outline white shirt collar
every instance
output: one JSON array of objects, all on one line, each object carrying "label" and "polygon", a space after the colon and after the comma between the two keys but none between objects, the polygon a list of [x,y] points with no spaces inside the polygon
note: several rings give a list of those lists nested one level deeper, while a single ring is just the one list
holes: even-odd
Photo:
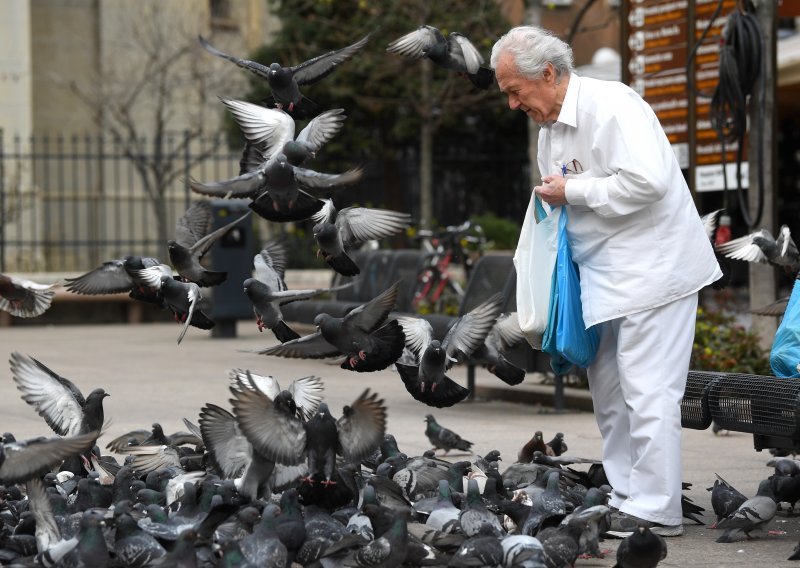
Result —
[{"label": "white shirt collar", "polygon": [[577,111],[578,95],[580,83],[580,77],[573,72],[570,76],[565,95],[557,121],[566,125],[573,127],[577,127]]}]

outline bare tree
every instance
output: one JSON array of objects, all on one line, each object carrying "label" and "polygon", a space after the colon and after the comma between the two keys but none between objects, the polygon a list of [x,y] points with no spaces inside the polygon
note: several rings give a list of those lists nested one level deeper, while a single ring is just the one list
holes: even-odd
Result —
[{"label": "bare tree", "polygon": [[[222,92],[222,85],[230,83],[230,74],[211,61],[197,45],[197,33],[205,27],[200,14],[186,9],[186,4],[143,2],[127,6],[123,15],[126,24],[114,26],[114,30],[126,30],[130,35],[110,39],[104,44],[99,76],[88,84],[62,80],[79,99],[93,110],[93,120],[101,132],[110,136],[123,154],[134,166],[154,213],[159,242],[167,242],[175,220],[167,219],[167,199],[172,188],[186,177],[189,167],[205,160],[221,149],[223,140],[217,128],[219,109],[210,93]],[[200,145],[198,140],[210,134],[218,134],[211,143]],[[214,125],[210,132],[208,124]]]}]

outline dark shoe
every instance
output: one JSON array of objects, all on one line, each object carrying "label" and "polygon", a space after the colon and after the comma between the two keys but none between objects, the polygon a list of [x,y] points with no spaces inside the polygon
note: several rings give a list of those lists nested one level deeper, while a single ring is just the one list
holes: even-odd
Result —
[{"label": "dark shoe", "polygon": [[607,536],[620,538],[624,538],[634,533],[639,526],[646,526],[655,534],[665,537],[671,537],[683,535],[683,524],[675,525],[664,525],[650,521],[645,520],[622,512],[617,511],[611,513],[611,519],[608,530],[602,536]]}]

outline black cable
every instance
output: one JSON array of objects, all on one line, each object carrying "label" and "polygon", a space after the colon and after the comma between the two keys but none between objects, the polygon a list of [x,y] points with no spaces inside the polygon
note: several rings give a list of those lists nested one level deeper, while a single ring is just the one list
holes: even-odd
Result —
[{"label": "black cable", "polygon": [[[717,133],[721,143],[724,187],[727,196],[727,185],[725,147],[725,143],[738,143],[737,154],[737,194],[742,216],[749,229],[760,223],[764,208],[763,157],[760,151],[757,165],[759,177],[758,186],[759,196],[756,215],[751,218],[741,183],[741,164],[743,156],[744,137],[747,129],[747,100],[754,94],[757,84],[763,96],[765,81],[761,71],[763,64],[763,37],[756,16],[748,11],[737,10],[729,15],[724,31],[719,60],[719,81],[712,97],[709,114],[712,127]],[[759,131],[763,131],[763,115],[759,111]]]}]

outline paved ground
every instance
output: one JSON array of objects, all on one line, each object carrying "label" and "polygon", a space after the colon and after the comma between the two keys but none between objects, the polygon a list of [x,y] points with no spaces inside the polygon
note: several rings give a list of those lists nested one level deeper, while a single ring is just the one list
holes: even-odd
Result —
[{"label": "paved ground", "polygon": [[[110,425],[106,439],[159,420],[168,432],[183,428],[182,417],[195,421],[200,407],[207,401],[227,406],[227,373],[230,368],[247,368],[262,374],[272,374],[285,386],[290,380],[313,373],[325,379],[326,397],[334,413],[368,387],[377,391],[385,398],[389,409],[389,431],[397,437],[400,447],[409,454],[418,454],[430,447],[424,435],[424,415],[431,412],[439,422],[472,441],[478,454],[497,448],[508,465],[535,430],[542,430],[548,440],[556,431],[564,431],[571,455],[600,457],[600,437],[591,413],[553,413],[542,407],[495,401],[476,401],[441,410],[427,408],[409,397],[394,371],[358,375],[323,363],[264,357],[248,352],[276,342],[270,333],[259,334],[253,322],[239,322],[237,339],[211,339],[207,333],[191,328],[180,347],[175,344],[180,328],[171,324],[12,327],[0,329],[3,358],[16,350],[36,357],[58,373],[73,380],[85,393],[101,385],[111,394],[104,405]],[[694,484],[687,495],[710,511],[709,493],[704,489],[712,484],[715,471],[747,495],[753,495],[760,480],[771,472],[764,465],[770,455],[753,451],[751,437],[742,433],[718,438],[709,431],[684,430],[684,480]],[[780,516],[771,526],[788,534],[729,544],[714,543],[719,533],[704,526],[687,525],[685,537],[669,540],[669,555],[663,566],[718,566],[790,565],[786,560],[800,537],[800,520]],[[21,400],[5,363],[0,369],[0,431],[11,431],[20,436],[51,435],[41,418]],[[612,556],[604,560],[579,560],[577,566],[613,566]],[[478,384],[496,384],[499,380],[479,370]],[[465,385],[464,371],[457,368],[451,376]],[[606,541],[609,549],[616,549],[617,541]]]}]

